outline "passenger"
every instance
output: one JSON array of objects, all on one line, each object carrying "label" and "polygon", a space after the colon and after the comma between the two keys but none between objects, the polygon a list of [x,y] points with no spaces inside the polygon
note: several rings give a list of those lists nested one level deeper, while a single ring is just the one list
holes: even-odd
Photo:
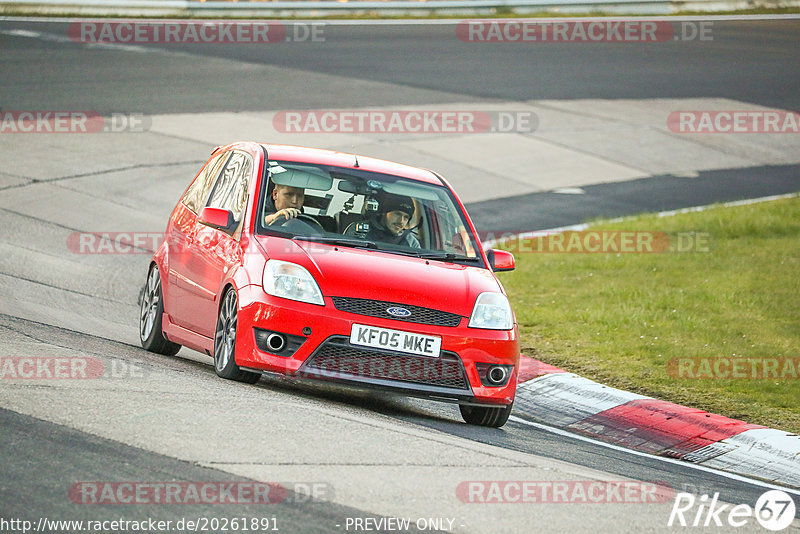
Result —
[{"label": "passenger", "polygon": [[421,248],[419,241],[411,232],[408,226],[409,221],[413,218],[415,210],[414,204],[411,198],[404,196],[385,193],[377,198],[379,203],[377,220],[372,225],[365,239],[370,240],[403,245],[414,248]]},{"label": "passenger", "polygon": [[276,223],[281,223],[285,221],[279,221],[280,217],[285,217],[286,221],[291,220],[303,212],[302,208],[304,201],[304,188],[275,184],[272,194],[266,201],[264,221],[265,226]]}]

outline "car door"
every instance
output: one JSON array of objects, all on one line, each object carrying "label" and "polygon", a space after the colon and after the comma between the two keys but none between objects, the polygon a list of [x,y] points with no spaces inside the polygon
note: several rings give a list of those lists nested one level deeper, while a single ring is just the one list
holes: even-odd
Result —
[{"label": "car door", "polygon": [[168,290],[164,294],[166,308],[173,323],[185,327],[190,323],[192,292],[186,274],[186,264],[190,253],[189,246],[195,236],[197,216],[207,201],[213,186],[232,152],[224,152],[210,159],[186,191],[173,212],[165,237],[169,252],[169,277]]},{"label": "car door", "polygon": [[222,281],[228,272],[241,261],[240,238],[250,182],[253,176],[253,159],[249,154],[239,151],[233,151],[224,168],[215,182],[205,206],[224,209],[231,211],[237,224],[236,228],[232,234],[228,234],[221,230],[196,222],[192,240],[188,245],[185,266],[185,286],[187,294],[184,311],[186,326],[200,335],[212,338],[215,330]]}]

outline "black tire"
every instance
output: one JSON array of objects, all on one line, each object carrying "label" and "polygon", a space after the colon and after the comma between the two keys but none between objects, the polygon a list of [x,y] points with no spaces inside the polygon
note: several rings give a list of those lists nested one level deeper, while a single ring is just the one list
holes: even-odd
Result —
[{"label": "black tire", "polygon": [[170,356],[174,355],[180,350],[181,345],[172,342],[164,337],[162,329],[162,318],[164,311],[159,269],[156,265],[152,265],[145,284],[141,292],[139,330],[140,341],[143,348],[148,351]]},{"label": "black tire", "polygon": [[260,374],[242,370],[235,363],[235,343],[238,313],[238,301],[235,289],[230,289],[223,298],[218,317],[214,340],[214,366],[216,374],[222,378],[252,384],[256,383],[260,378]]},{"label": "black tire", "polygon": [[459,405],[462,416],[466,423],[476,425],[497,428],[502,427],[507,421],[511,413],[513,407],[513,403],[506,406],[500,407],[489,407],[465,405]]}]

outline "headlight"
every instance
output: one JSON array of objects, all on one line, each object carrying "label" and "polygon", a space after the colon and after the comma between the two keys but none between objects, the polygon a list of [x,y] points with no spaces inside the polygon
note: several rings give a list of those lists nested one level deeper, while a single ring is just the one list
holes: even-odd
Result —
[{"label": "headlight", "polygon": [[323,297],[318,285],[310,273],[303,267],[293,263],[277,260],[270,260],[265,264],[263,279],[263,288],[267,294],[288,299],[320,305],[324,305]]},{"label": "headlight", "polygon": [[479,295],[472,312],[468,326],[472,328],[476,328],[502,330],[510,330],[513,326],[513,317],[510,305],[507,299],[503,294],[490,292],[484,292]]}]

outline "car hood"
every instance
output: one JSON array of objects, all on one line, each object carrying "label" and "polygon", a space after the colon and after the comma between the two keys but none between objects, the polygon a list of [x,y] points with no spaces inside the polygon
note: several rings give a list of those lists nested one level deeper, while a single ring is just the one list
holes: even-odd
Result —
[{"label": "car hood", "polygon": [[313,275],[325,297],[341,296],[385,301],[442,310],[468,317],[471,313],[477,296],[484,291],[501,292],[501,287],[491,272],[483,268],[433,260],[428,260],[373,250],[329,245],[277,237],[257,236],[258,240],[270,258],[292,262],[303,266]]}]

